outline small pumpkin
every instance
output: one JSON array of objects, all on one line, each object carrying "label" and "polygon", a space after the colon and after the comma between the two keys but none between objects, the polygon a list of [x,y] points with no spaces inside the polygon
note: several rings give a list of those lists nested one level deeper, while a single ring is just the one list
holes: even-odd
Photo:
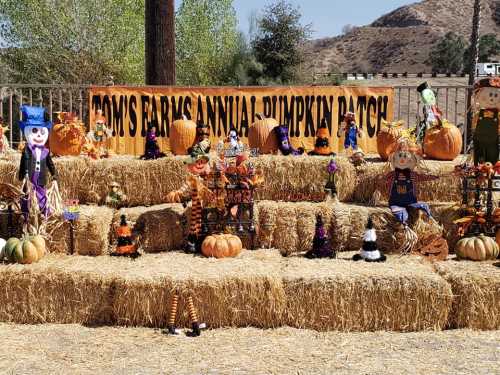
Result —
[{"label": "small pumpkin", "polygon": [[423,146],[425,155],[429,158],[433,159],[450,161],[455,159],[460,153],[462,149],[462,135],[459,129],[454,125],[444,120],[441,125],[439,124],[427,130],[425,134]]},{"label": "small pumpkin", "polygon": [[11,238],[6,242],[4,249],[4,256],[8,261],[23,264],[29,264],[37,262],[44,256],[46,251],[44,239],[40,236],[28,236],[23,239]]},{"label": "small pumpkin", "polygon": [[402,137],[403,133],[403,121],[393,122],[390,123],[382,120],[382,127],[377,136],[377,150],[382,160],[386,161],[394,148],[398,140]]},{"label": "small pumpkin", "polygon": [[278,142],[274,134],[273,129],[280,124],[274,118],[267,118],[262,114],[256,114],[257,120],[251,126],[249,130],[248,136],[248,140],[250,148],[258,149],[260,154],[273,154],[278,152]]},{"label": "small pumpkin", "polygon": [[463,238],[457,242],[455,249],[455,253],[459,259],[467,259],[477,261],[481,261],[495,259],[499,256],[499,246],[493,238],[485,236],[484,234],[480,234],[479,236],[475,237],[469,237]]},{"label": "small pumpkin", "polygon": [[207,257],[223,258],[226,257],[236,257],[241,252],[242,248],[242,243],[240,238],[234,235],[230,234],[214,234],[206,237],[202,244],[201,250],[203,255]]},{"label": "small pumpkin", "polygon": [[61,112],[58,115],[58,123],[54,125],[49,137],[49,147],[52,153],[57,156],[61,156],[70,155],[75,156],[80,155],[83,146],[85,142],[85,128],[83,123],[79,121],[75,115],[69,113]]},{"label": "small pumpkin", "polygon": [[180,119],[173,122],[170,129],[170,144],[171,150],[174,155],[188,155],[188,149],[192,147],[196,141],[197,133],[197,127],[196,123],[192,121],[187,119],[184,115],[182,120]]}]

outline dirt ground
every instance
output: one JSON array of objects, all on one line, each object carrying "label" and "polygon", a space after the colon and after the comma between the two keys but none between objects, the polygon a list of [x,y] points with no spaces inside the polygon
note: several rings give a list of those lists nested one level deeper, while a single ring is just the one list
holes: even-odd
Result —
[{"label": "dirt ground", "polygon": [[382,332],[368,333],[325,333],[287,328],[274,330],[240,329],[209,330],[203,332],[201,338],[190,338],[182,334],[178,336],[165,336],[158,330],[138,328],[90,328],[77,325],[52,325],[48,324],[35,326],[0,324],[1,347],[0,352],[0,374],[7,374],[254,374],[426,374],[500,374],[500,331],[475,331],[461,330],[438,332],[426,332],[403,334]]}]

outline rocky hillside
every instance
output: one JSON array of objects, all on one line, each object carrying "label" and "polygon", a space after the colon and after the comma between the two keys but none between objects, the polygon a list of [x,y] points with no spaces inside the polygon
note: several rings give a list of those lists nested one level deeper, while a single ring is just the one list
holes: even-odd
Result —
[{"label": "rocky hillside", "polygon": [[[308,47],[308,60],[315,72],[328,72],[336,67],[343,72],[404,72],[415,73],[432,71],[427,62],[430,49],[449,31],[453,31],[462,35],[468,42],[471,30],[474,0],[425,0],[420,2],[399,8],[394,11],[383,16],[367,26],[357,27],[347,34],[338,37],[321,39],[312,41]],[[500,36],[500,0],[483,0],[480,34],[495,33]]]}]

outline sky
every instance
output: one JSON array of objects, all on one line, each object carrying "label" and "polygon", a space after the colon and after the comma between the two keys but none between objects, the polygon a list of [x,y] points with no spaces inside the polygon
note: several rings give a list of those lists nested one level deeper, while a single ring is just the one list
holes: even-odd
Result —
[{"label": "sky", "polygon": [[[302,20],[304,24],[311,23],[314,32],[312,38],[319,38],[335,36],[341,34],[342,27],[347,24],[358,26],[366,25],[372,22],[382,15],[402,6],[413,3],[418,2],[417,0],[288,0],[291,3],[299,6],[303,17]],[[249,25],[249,18],[253,12],[262,10],[265,6],[273,2],[273,0],[234,0],[234,5],[237,13],[239,24],[239,29],[245,33],[248,33]]]}]

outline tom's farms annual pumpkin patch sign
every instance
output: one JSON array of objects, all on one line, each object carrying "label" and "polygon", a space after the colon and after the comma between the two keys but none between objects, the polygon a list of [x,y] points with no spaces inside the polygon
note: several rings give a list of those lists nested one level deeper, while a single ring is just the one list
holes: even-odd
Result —
[{"label": "tom's farms annual pumpkin patch sign", "polygon": [[115,135],[112,145],[116,153],[140,155],[144,152],[144,141],[149,125],[155,125],[158,133],[158,141],[162,150],[171,150],[169,139],[179,132],[172,131],[172,123],[184,117],[195,122],[202,122],[209,125],[211,141],[215,142],[226,137],[231,127],[236,127],[243,142],[247,143],[250,126],[259,120],[258,114],[262,113],[266,118],[274,118],[281,124],[288,124],[290,137],[293,147],[304,147],[307,151],[313,149],[318,127],[325,118],[332,150],[340,151],[343,147],[343,139],[338,137],[337,133],[344,114],[349,111],[356,113],[357,123],[365,135],[358,141],[364,152],[377,152],[376,138],[381,126],[382,120],[390,121],[393,113],[393,89],[389,88],[311,86],[307,87],[196,87],[126,87],[114,86],[112,87],[93,87],[90,91],[90,122],[94,122],[95,115],[101,108]]}]

